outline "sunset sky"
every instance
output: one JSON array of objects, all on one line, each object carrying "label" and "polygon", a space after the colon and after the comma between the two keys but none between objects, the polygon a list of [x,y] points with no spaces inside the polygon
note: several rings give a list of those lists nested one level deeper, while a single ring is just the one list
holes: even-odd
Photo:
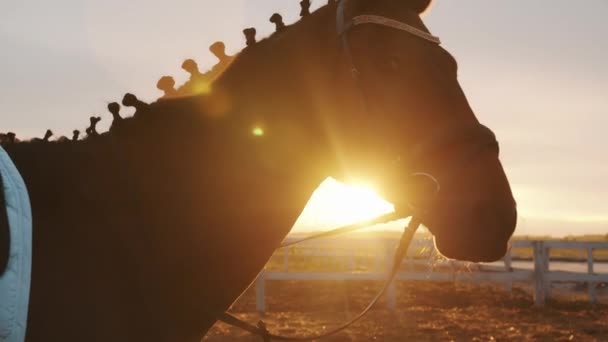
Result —
[{"label": "sunset sky", "polygon": [[[491,1],[485,0],[437,0],[424,19],[433,33],[441,37],[443,44],[458,60],[460,81],[479,119],[495,130],[501,143],[502,159],[513,186],[521,215],[518,233],[553,235],[608,233],[608,1],[528,0]],[[185,58],[195,58],[203,70],[215,63],[207,48],[215,40],[224,40],[231,54],[244,47],[243,28],[255,25],[261,38],[274,30],[268,19],[273,12],[282,13],[287,23],[294,22],[299,11],[299,0],[128,0],[32,0],[27,1],[0,1],[0,131],[15,131],[20,136],[41,136],[47,128],[66,136],[75,128],[83,129],[92,113],[104,116],[106,125],[110,122],[104,106],[129,91],[150,102],[160,95],[154,86],[161,75],[173,75],[179,83],[187,78],[179,67]],[[317,223],[328,223],[321,208],[329,206],[321,200],[307,210],[298,227],[302,229]],[[331,182],[321,192],[348,191]],[[326,4],[328,0],[312,0],[315,7]],[[369,206],[384,206],[376,201]]]}]

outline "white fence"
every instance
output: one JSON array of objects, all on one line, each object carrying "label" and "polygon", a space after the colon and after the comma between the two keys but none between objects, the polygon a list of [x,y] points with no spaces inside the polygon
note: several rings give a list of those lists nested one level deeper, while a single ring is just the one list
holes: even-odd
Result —
[{"label": "white fence", "polygon": [[[432,241],[415,239],[412,243],[409,254],[403,262],[402,269],[396,277],[396,281],[478,282],[490,282],[504,284],[509,291],[513,283],[527,283],[533,286],[536,306],[543,306],[551,293],[552,283],[564,282],[587,283],[590,302],[596,303],[596,285],[600,283],[608,283],[608,273],[597,274],[594,269],[594,250],[608,250],[608,243],[598,242],[548,241],[518,240],[512,242],[513,249],[531,249],[533,258],[529,268],[512,268],[512,249],[504,258],[500,264],[474,264],[434,258],[436,254]],[[391,265],[395,248],[398,241],[394,239],[376,240],[358,239],[336,239],[312,241],[277,252],[274,257],[282,258],[282,264],[279,270],[267,269],[260,274],[255,284],[257,311],[265,312],[265,286],[267,281],[282,280],[305,280],[309,281],[340,280],[372,280],[383,281],[386,277],[386,271]],[[551,270],[550,253],[552,249],[586,251],[587,273]],[[290,258],[296,257],[317,258],[340,263],[343,267],[338,271],[309,272],[290,271]],[[396,290],[393,282],[387,292],[387,304],[389,309],[396,309]],[[356,260],[363,256],[372,261],[373,265],[363,269],[359,268]]]}]

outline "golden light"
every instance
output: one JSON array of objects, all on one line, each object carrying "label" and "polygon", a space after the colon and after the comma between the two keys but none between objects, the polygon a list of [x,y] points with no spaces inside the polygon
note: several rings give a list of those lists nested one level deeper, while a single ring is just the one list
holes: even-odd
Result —
[{"label": "golden light", "polygon": [[367,186],[363,185],[347,185],[330,178],[325,181],[321,185],[313,194],[302,214],[296,223],[292,232],[298,232],[314,230],[323,230],[353,223],[373,218],[394,211],[394,206],[381,198],[374,190]]},{"label": "golden light", "polygon": [[264,135],[265,133],[263,128],[257,126],[252,129],[252,134],[257,137],[265,136]]},{"label": "golden light", "polygon": [[207,81],[201,80],[199,80],[194,83],[192,87],[192,91],[194,95],[198,95],[209,94],[211,91],[211,83]]}]

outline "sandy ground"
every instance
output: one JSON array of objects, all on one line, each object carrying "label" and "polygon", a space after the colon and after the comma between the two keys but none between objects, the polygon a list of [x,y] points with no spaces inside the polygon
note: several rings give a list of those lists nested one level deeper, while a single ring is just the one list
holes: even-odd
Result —
[{"label": "sandy ground", "polygon": [[[349,329],[324,341],[579,341],[608,341],[608,306],[603,304],[589,305],[584,292],[557,292],[556,299],[544,308],[535,308],[531,296],[526,289],[515,287],[511,293],[499,287],[487,286],[410,282],[398,284],[398,309],[394,312],[387,310],[385,302],[381,302],[371,313]],[[374,295],[381,285],[373,282],[276,282],[267,283],[267,312],[263,316],[255,312],[255,299],[252,291],[247,292],[234,306],[230,312],[255,324],[258,320],[263,319],[273,333],[303,336],[322,332],[342,323],[360,311]],[[202,341],[262,341],[257,338],[217,322]]]}]

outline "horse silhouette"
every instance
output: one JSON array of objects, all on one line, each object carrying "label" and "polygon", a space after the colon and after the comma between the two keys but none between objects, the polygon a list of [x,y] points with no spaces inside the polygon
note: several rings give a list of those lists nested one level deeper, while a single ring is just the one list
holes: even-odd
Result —
[{"label": "horse silhouette", "polygon": [[169,76],[162,76],[157,83],[157,88],[162,91],[163,91],[163,95],[160,99],[166,99],[174,97],[177,97],[178,93],[178,92],[175,88],[175,81],[173,77]]},{"label": "horse silhouette", "polygon": [[142,101],[138,99],[135,95],[130,93],[126,93],[123,97],[122,102],[123,106],[127,107],[131,107],[135,108],[135,111],[134,116],[137,116],[142,114],[146,112],[149,108],[149,104]]},{"label": "horse silhouette", "polygon": [[182,69],[189,73],[190,75],[190,81],[194,81],[198,78],[200,78],[204,75],[199,71],[198,65],[195,61],[191,59],[186,59],[182,64]]},{"label": "horse silhouette", "polygon": [[[446,257],[475,261],[495,261],[503,256],[516,222],[515,202],[495,148],[477,150],[475,134],[460,134],[480,125],[459,86],[455,59],[440,46],[405,32],[363,24],[348,36],[352,62],[335,28],[337,4],[331,2],[278,35],[248,45],[214,83],[212,92],[206,95],[160,100],[150,105],[143,116],[122,119],[130,124],[119,134],[113,132],[72,143],[19,143],[3,145],[21,173],[30,192],[34,226],[33,280],[31,290],[27,341],[148,341],[153,342],[198,341],[217,319],[250,284],[294,224],[315,188],[329,175],[339,180],[366,179],[374,183],[380,194],[400,208],[420,196],[407,186],[410,173],[422,172],[438,176],[442,190],[421,219],[435,237],[437,247]],[[347,19],[363,14],[384,15],[428,32],[419,15],[429,4],[429,0],[349,0],[345,11]],[[264,129],[265,135],[251,134],[255,127]],[[93,121],[87,135],[97,135]]]},{"label": "horse silhouette", "polygon": [[0,143],[14,143],[16,140],[16,134],[12,132],[8,132],[6,133],[0,133]]},{"label": "horse silhouette", "polygon": [[202,94],[206,93],[210,91],[210,85],[211,81],[209,78],[209,76],[200,72],[198,65],[193,59],[186,59],[182,64],[182,69],[191,75],[190,76],[188,81],[185,84],[178,88],[177,93],[181,96],[189,96]]},{"label": "horse silhouette", "polygon": [[257,42],[256,37],[257,30],[254,28],[247,28],[243,30],[246,40],[246,44],[248,47],[253,45]]},{"label": "horse silhouette", "polygon": [[85,131],[87,135],[87,137],[95,137],[99,136],[99,134],[97,130],[97,125],[101,120],[101,118],[99,117],[91,116],[89,122],[90,120],[90,124],[89,126]]},{"label": "horse silhouette", "polygon": [[275,30],[278,34],[286,28],[286,26],[283,21],[283,19],[281,15],[277,13],[275,13],[270,17],[269,21],[274,24],[275,24]]},{"label": "horse silhouette", "polygon": [[47,129],[43,138],[36,138],[32,139],[32,142],[49,142],[50,138],[55,134],[49,129]]},{"label": "horse silhouette", "polygon": [[113,103],[109,103],[107,107],[113,118],[113,121],[110,128],[110,132],[116,129],[120,126],[123,119],[120,114],[120,106],[121,105],[116,102],[111,102]]},{"label": "horse silhouette", "polygon": [[300,16],[303,17],[309,16],[311,14],[310,11],[311,4],[310,0],[303,0],[300,2],[301,8]]},{"label": "horse silhouette", "polygon": [[231,65],[234,60],[234,56],[228,55],[225,50],[225,44],[220,41],[214,43],[209,47],[209,51],[218,58],[218,62],[207,74],[208,79],[212,82],[222,75],[225,70]]}]

